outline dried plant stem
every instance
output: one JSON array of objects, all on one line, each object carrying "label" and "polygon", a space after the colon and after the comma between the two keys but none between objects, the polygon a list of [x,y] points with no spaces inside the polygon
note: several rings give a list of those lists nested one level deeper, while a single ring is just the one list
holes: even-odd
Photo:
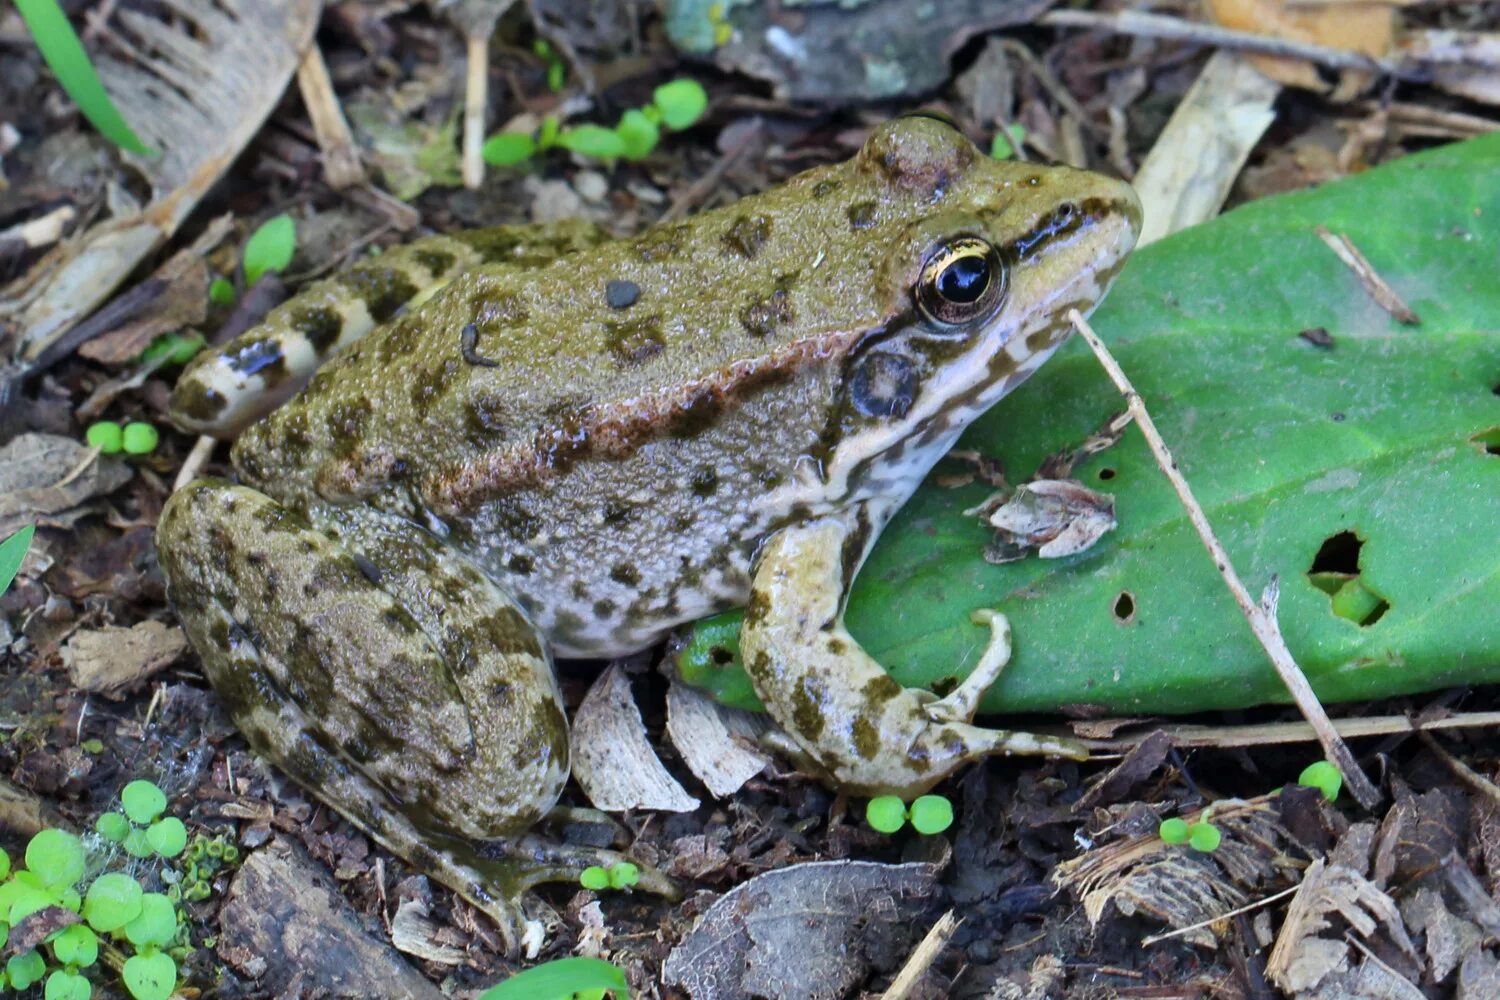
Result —
[{"label": "dried plant stem", "polygon": [[218,442],[215,438],[205,435],[198,438],[185,460],[174,482],[173,487],[174,492],[183,487],[196,478],[203,465],[207,462]]},{"label": "dried plant stem", "polygon": [[881,995],[880,1000],[907,1000],[920,982],[924,974],[941,952],[961,922],[950,909],[935,923],[917,946],[899,973],[885,992]]},{"label": "dried plant stem", "polygon": [[1162,470],[1167,477],[1233,597],[1305,719],[1312,725],[1328,759],[1340,769],[1352,795],[1369,811],[1379,803],[1382,796],[1361,769],[1338,734],[1287,647],[1276,620],[1277,583],[1273,580],[1259,605],[1253,601],[1176,464],[1134,386],[1077,309],[1068,311],[1069,321],[1089,345],[1122,396]]},{"label": "dried plant stem", "polygon": [[320,149],[325,178],[331,188],[340,189],[364,183],[367,179],[351,132],[335,93],[326,63],[318,46],[312,44],[297,68],[297,80]]},{"label": "dried plant stem", "polygon": [[1199,929],[1266,906],[1294,893],[1300,888],[1300,882],[1270,896],[1259,899],[1238,908],[1174,930],[1146,937],[1139,944],[1143,948],[1163,941],[1182,936]]},{"label": "dried plant stem", "polygon": [[466,83],[461,165],[461,172],[464,186],[471,190],[479,188],[483,182],[485,165],[482,154],[488,99],[488,32],[473,31],[466,35]]},{"label": "dried plant stem", "polygon": [[[1163,731],[1177,747],[1202,748],[1230,748],[1263,746],[1316,741],[1317,732],[1305,722],[1277,722],[1272,723],[1219,726],[1188,724],[1152,724],[1148,730],[1123,736],[1104,738],[1083,738],[1082,742],[1093,752],[1125,752],[1136,746],[1151,732]],[[1344,739],[1477,728],[1500,729],[1500,712],[1459,713],[1427,722],[1418,722],[1404,715],[1336,719],[1333,723],[1336,730]]]}]

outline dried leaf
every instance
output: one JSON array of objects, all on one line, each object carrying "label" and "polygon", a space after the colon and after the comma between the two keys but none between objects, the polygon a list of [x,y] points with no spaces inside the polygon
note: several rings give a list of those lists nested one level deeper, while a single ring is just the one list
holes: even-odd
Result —
[{"label": "dried leaf", "polygon": [[[1345,2],[1316,5],[1292,5],[1283,0],[1207,0],[1207,8],[1213,19],[1222,26],[1290,40],[1311,42],[1379,57],[1386,56],[1394,44],[1395,10],[1391,4]],[[1251,56],[1251,62],[1266,75],[1284,84],[1323,92],[1329,89],[1312,65],[1299,60],[1264,56]],[[1347,100],[1369,83],[1369,75],[1363,71],[1344,72],[1334,100]]]},{"label": "dried leaf", "polygon": [[131,469],[118,459],[107,456],[89,457],[92,450],[73,439],[55,435],[34,433],[22,435],[0,448],[0,537],[7,537],[26,523],[66,527],[88,511],[82,506],[95,497],[106,495],[131,478]]},{"label": "dried leaf", "polygon": [[681,812],[692,811],[700,802],[685,791],[660,762],[653,749],[632,694],[628,677],[618,666],[612,666],[595,681],[577,711],[571,732],[573,775],[595,806],[608,812],[639,808]]}]

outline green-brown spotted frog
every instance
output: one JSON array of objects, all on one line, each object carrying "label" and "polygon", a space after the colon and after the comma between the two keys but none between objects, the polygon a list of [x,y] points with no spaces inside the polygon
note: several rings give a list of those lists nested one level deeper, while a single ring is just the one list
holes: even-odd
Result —
[{"label": "green-brown spotted frog", "polygon": [[947,123],[917,115],[881,125],[849,162],[811,170],[766,193],[617,242],[586,226],[498,229],[425,240],[366,262],[275,309],[264,324],[186,371],[173,399],[182,425],[230,437],[239,484],[201,479],[172,496],[157,536],[170,596],[212,682],[253,746],[390,848],[426,868],[515,931],[520,889],[596,861],[596,852],[553,845],[525,832],[555,804],[568,774],[568,731],[551,657],[612,657],[648,647],[674,626],[730,607],[747,607],[740,645],[754,685],[800,761],[830,783],[858,794],[918,795],[964,763],[991,753],[1078,754],[1071,742],[971,726],[978,698],[1003,661],[998,644],[976,675],[945,698],[899,687],[842,627],[842,600],[873,539],[965,426],[1040,366],[1067,335],[1066,309],[1097,304],[1134,243],[1141,210],[1127,185],[1089,172],[989,159]]}]

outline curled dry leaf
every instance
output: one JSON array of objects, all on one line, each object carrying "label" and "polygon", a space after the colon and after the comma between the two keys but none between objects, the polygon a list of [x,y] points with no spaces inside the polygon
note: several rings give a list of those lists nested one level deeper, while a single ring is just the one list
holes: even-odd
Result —
[{"label": "curled dry leaf", "polygon": [[66,528],[89,510],[84,505],[94,498],[107,495],[131,478],[131,469],[117,458],[99,455],[89,458],[93,450],[70,438],[54,435],[34,433],[20,436],[0,448],[0,537],[6,537],[28,523]]},{"label": "curled dry leaf", "polygon": [[662,971],[665,984],[683,987],[695,1000],[728,1000],[764,996],[833,1000],[847,995],[867,974],[859,943],[862,935],[888,936],[892,929],[904,927],[916,935],[925,924],[920,918],[935,890],[937,867],[927,864],[885,865],[871,862],[831,861],[795,865],[761,874],[734,888],[714,903],[668,957]]},{"label": "curled dry leaf", "polygon": [[674,681],[670,686],[667,697],[667,732],[686,765],[714,796],[722,798],[732,794],[771,763],[771,757],[756,748],[757,739],[769,726],[765,715],[721,706],[696,688]]},{"label": "curled dry leaf", "polygon": [[[1295,5],[1283,0],[1207,0],[1207,8],[1213,19],[1222,26],[1291,40],[1316,43],[1378,57],[1386,56],[1394,44],[1395,14],[1392,4],[1345,2],[1317,5]],[[1312,65],[1299,60],[1265,56],[1249,56],[1250,60],[1262,73],[1284,84],[1322,92],[1329,89]],[[1369,74],[1360,70],[1343,71],[1333,99],[1348,100],[1369,82]]]},{"label": "curled dry leaf", "polygon": [[1329,864],[1319,857],[1309,866],[1291,903],[1267,963],[1266,975],[1282,989],[1293,993],[1314,989],[1326,978],[1346,968],[1351,946],[1341,938],[1320,938],[1319,933],[1330,928],[1336,916],[1360,937],[1369,938],[1383,925],[1390,940],[1408,956],[1415,958],[1415,950],[1393,899],[1347,865]]},{"label": "curled dry leaf", "polygon": [[978,509],[997,533],[985,552],[985,559],[993,564],[1022,560],[1033,551],[1042,558],[1061,558],[1085,551],[1116,526],[1113,497],[1090,489],[1075,480],[1041,480],[1023,484],[1005,499],[993,498]]},{"label": "curled dry leaf", "polygon": [[577,711],[571,733],[573,775],[595,806],[608,812],[638,808],[683,812],[694,810],[700,802],[685,791],[660,762],[651,745],[624,671],[614,664],[595,681]]}]

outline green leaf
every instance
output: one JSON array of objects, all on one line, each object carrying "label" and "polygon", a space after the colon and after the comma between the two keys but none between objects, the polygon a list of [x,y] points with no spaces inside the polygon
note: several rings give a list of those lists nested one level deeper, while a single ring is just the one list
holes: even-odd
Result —
[{"label": "green leaf", "polygon": [[[8,589],[17,574],[30,546],[35,530],[35,525],[25,525],[0,543],[0,594]],[[4,870],[0,870],[0,877],[4,876]]]},{"label": "green leaf", "polygon": [[866,821],[873,829],[886,834],[892,834],[900,830],[907,822],[907,809],[905,803],[896,795],[883,795],[871,799],[866,805]]},{"label": "green leaf", "polygon": [[140,914],[123,928],[126,938],[139,949],[148,946],[166,946],[176,934],[178,923],[176,907],[168,897],[159,893],[145,893],[141,900]]},{"label": "green leaf", "polygon": [[237,294],[234,284],[224,277],[217,277],[211,282],[208,293],[210,301],[214,304],[227,307],[234,305],[237,299]]},{"label": "green leaf", "polygon": [[[1256,596],[1274,577],[1280,580],[1280,622],[1292,652],[1324,701],[1367,699],[1500,679],[1500,544],[1500,459],[1483,437],[1500,429],[1500,283],[1495,276],[1500,244],[1500,137],[1491,135],[1414,156],[1315,190],[1264,199],[1137,251],[1093,321],[1138,387],[1245,583]],[[926,483],[896,517],[857,580],[847,611],[851,632],[904,685],[947,687],[973,667],[986,636],[968,617],[975,608],[995,608],[1009,615],[1016,643],[1013,660],[984,700],[984,710],[1053,711],[1065,704],[1117,712],[1186,712],[1285,701],[1287,696],[1133,426],[1119,444],[1078,464],[1074,476],[1115,495],[1119,528],[1090,550],[1067,558],[992,565],[980,558],[991,531],[964,513],[991,490]],[[1051,453],[1076,447],[1124,405],[1083,344],[1074,342],[975,424],[959,445],[999,459],[1014,481],[1025,479]],[[1319,224],[1346,235],[1423,318],[1420,327],[1402,327],[1379,308],[1313,231]],[[1364,625],[1341,614],[1311,572],[1325,550],[1388,607]],[[714,648],[698,644],[679,663],[684,672],[718,682],[733,626],[720,619]],[[1297,334],[1321,326],[1333,336],[1332,348],[1320,348]]]},{"label": "green leaf", "polygon": [[1179,817],[1173,817],[1160,822],[1158,834],[1163,842],[1169,845],[1178,845],[1188,843],[1190,827],[1187,821]]},{"label": "green leaf", "polygon": [[296,247],[296,224],[290,215],[282,213],[266,221],[248,239],[244,248],[242,262],[247,286],[253,286],[266,271],[282,272],[290,264]]},{"label": "green leaf", "polygon": [[147,780],[139,779],[130,782],[121,790],[120,797],[125,814],[134,823],[144,825],[151,823],[165,811],[167,803],[166,797],[159,787]]},{"label": "green leaf", "polygon": [[41,980],[46,971],[45,961],[35,949],[11,957],[6,964],[6,972],[12,987],[18,991],[23,991]]},{"label": "green leaf", "polygon": [[594,124],[583,124],[562,130],[557,139],[557,145],[584,156],[605,160],[613,160],[622,157],[625,152],[625,142],[615,131]]},{"label": "green leaf", "polygon": [[159,432],[152,424],[140,421],[135,421],[125,425],[122,431],[122,448],[125,453],[137,455],[148,454],[156,449],[159,442]]},{"label": "green leaf", "polygon": [[85,854],[81,841],[76,835],[60,829],[43,829],[31,838],[25,853],[26,866],[49,888],[60,889],[71,887],[82,878],[85,868]]},{"label": "green leaf", "polygon": [[625,112],[615,131],[624,145],[623,157],[633,161],[641,159],[650,154],[658,145],[660,138],[660,128],[641,110],[633,109]]},{"label": "green leaf", "polygon": [[51,939],[50,944],[55,958],[60,964],[82,967],[93,965],[98,956],[98,938],[94,931],[84,924],[73,924],[60,931]]},{"label": "green leaf", "polygon": [[482,157],[487,164],[498,167],[509,167],[525,162],[536,152],[537,144],[531,134],[514,132],[512,133],[499,133],[488,138],[481,148]]},{"label": "green leaf", "polygon": [[0,880],[4,880],[9,875],[11,864],[9,854],[2,848],[0,848]]},{"label": "green leaf", "polygon": [[910,805],[909,812],[912,825],[918,832],[928,836],[943,832],[951,826],[954,820],[954,810],[951,802],[945,796],[928,794],[919,797]]},{"label": "green leaf", "polygon": [[47,978],[43,996],[45,1000],[88,1000],[91,996],[91,986],[88,980],[79,974],[63,970],[58,970],[51,973]]},{"label": "green leaf", "polygon": [[110,455],[119,453],[123,448],[123,429],[120,424],[114,421],[97,421],[89,426],[86,431],[85,441],[90,447],[99,449],[102,454]]},{"label": "green leaf", "polygon": [[187,834],[185,826],[181,820],[175,817],[166,817],[153,824],[146,832],[146,840],[155,853],[166,858],[176,858],[186,848]]},{"label": "green leaf", "polygon": [[0,919],[9,924],[14,925],[32,914],[58,903],[56,892],[35,885],[19,879],[14,879],[5,886],[0,887]]},{"label": "green leaf", "polygon": [[96,832],[107,840],[117,844],[123,842],[129,834],[131,829],[130,823],[123,814],[116,812],[109,812],[100,815],[96,821],[95,826]]},{"label": "green leaf", "polygon": [[128,991],[137,1000],[167,1000],[176,986],[177,966],[168,955],[158,952],[136,954],[125,962],[121,974]]},{"label": "green leaf", "polygon": [[154,852],[146,836],[146,829],[139,827],[132,827],[121,844],[126,853],[132,857],[144,859],[151,856]]},{"label": "green leaf", "polygon": [[618,1000],[629,1000],[629,986],[623,971],[609,963],[596,958],[572,957],[553,961],[518,974],[482,993],[476,1000],[561,1000],[578,991],[589,989],[613,989]]},{"label": "green leaf", "polygon": [[708,97],[703,87],[695,80],[685,78],[672,81],[657,87],[653,93],[653,103],[661,113],[663,122],[671,131],[685,129],[697,122],[707,109]]},{"label": "green leaf", "polygon": [[85,117],[101,134],[121,148],[140,155],[154,155],[153,151],[140,140],[123,118],[103,87],[85,51],[62,10],[54,0],[16,0],[16,5],[43,57],[63,88]]},{"label": "green leaf", "polygon": [[121,873],[106,873],[98,877],[90,886],[85,895],[82,916],[93,929],[101,933],[113,933],[132,921],[141,913],[144,892],[138,882],[129,876]]},{"label": "green leaf", "polygon": [[584,868],[579,877],[580,884],[583,888],[593,891],[600,891],[609,887],[610,881],[608,870],[601,866],[594,865]]}]

